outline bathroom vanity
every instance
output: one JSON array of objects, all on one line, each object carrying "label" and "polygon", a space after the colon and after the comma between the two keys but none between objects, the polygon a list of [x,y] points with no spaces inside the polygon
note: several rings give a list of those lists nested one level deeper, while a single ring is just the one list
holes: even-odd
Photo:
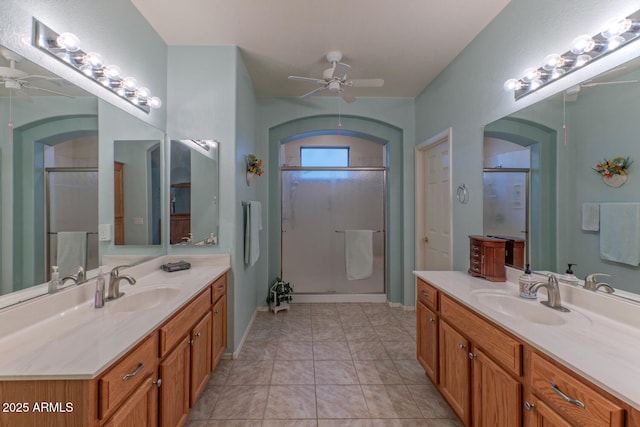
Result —
[{"label": "bathroom vanity", "polygon": [[176,257],[161,257],[123,271],[137,278],[136,286],[123,285],[125,295],[117,300],[107,302],[104,308],[94,309],[90,283],[0,313],[1,321],[13,321],[19,325],[26,312],[52,307],[63,308],[53,315],[42,314],[41,321],[0,337],[1,348],[12,350],[0,353],[0,392],[3,407],[0,413],[0,426],[46,425],[51,426],[176,426],[184,423],[224,352],[227,344],[227,273],[230,261],[228,256],[207,255],[187,257],[192,269],[169,273],[160,270],[160,265]]},{"label": "bathroom vanity", "polygon": [[417,358],[427,374],[466,426],[630,426],[640,426],[640,365],[637,361],[640,339],[639,319],[640,305],[618,300],[573,286],[560,284],[563,302],[571,311],[567,313],[558,312],[539,303],[547,298],[544,292],[539,292],[538,301],[518,298],[518,289],[509,273],[505,283],[492,283],[461,272],[439,271],[417,271],[417,302]]}]

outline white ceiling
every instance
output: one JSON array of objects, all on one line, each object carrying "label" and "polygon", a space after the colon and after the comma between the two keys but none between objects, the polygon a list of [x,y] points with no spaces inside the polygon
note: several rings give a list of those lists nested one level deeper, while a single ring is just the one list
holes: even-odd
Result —
[{"label": "white ceiling", "polygon": [[235,45],[240,48],[257,96],[270,97],[300,96],[316,87],[311,83],[289,81],[286,76],[293,75],[321,78],[323,70],[327,68],[326,53],[332,50],[343,51],[343,61],[352,67],[347,78],[383,78],[386,84],[381,88],[353,88],[353,94],[357,96],[388,97],[416,97],[510,1],[507,0],[205,0],[131,0],[168,45]]}]

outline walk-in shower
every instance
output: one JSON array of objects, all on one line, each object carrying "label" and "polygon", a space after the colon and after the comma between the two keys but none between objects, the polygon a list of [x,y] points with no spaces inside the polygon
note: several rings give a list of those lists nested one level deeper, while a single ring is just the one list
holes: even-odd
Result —
[{"label": "walk-in shower", "polygon": [[[356,137],[333,135],[318,135],[294,140],[281,145],[281,265],[282,277],[293,285],[297,296],[343,295],[346,301],[348,295],[380,295],[384,302],[386,267],[385,247],[386,243],[386,195],[387,173],[384,144]],[[346,244],[347,230],[371,231],[371,273],[368,277],[357,280],[349,280],[346,273],[347,265]]]}]

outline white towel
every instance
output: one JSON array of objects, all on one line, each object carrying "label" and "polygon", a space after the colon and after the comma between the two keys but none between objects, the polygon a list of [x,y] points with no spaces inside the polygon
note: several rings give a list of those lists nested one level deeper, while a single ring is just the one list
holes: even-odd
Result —
[{"label": "white towel", "polygon": [[599,231],[600,227],[600,203],[592,203],[588,202],[582,204],[582,230],[587,231]]},{"label": "white towel", "polygon": [[345,230],[345,244],[346,272],[348,280],[359,280],[371,277],[373,269],[373,230]]},{"label": "white towel", "polygon": [[260,255],[259,238],[259,231],[262,230],[262,212],[261,203],[257,201],[251,201],[246,204],[245,227],[245,245],[244,258],[245,264],[252,266],[256,263]]},{"label": "white towel", "polygon": [[87,232],[57,232],[57,264],[60,278],[67,276],[77,274],[79,266],[86,270],[86,254]]},{"label": "white towel", "polygon": [[600,255],[602,259],[623,263],[635,266],[640,265],[640,203],[602,203],[600,206]]}]

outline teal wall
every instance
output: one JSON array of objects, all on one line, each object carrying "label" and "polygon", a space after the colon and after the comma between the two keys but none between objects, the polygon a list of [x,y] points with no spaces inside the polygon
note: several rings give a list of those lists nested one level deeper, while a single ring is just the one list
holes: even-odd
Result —
[{"label": "teal wall", "polygon": [[260,264],[260,280],[258,284],[258,304],[264,306],[269,282],[280,273],[280,203],[278,167],[278,147],[279,141],[293,135],[321,129],[336,129],[340,112],[342,129],[362,132],[390,142],[389,202],[388,231],[388,301],[414,307],[414,280],[411,272],[414,264],[414,237],[412,232],[414,219],[413,193],[414,106],[414,99],[396,98],[359,98],[356,103],[346,104],[335,97],[317,97],[310,100],[301,100],[293,98],[258,98],[258,117],[257,121],[258,143],[258,157],[263,158],[267,164],[266,173],[257,181],[262,203],[269,207],[263,222],[269,225],[268,244],[269,264]]},{"label": "teal wall", "polygon": [[[416,99],[416,144],[451,126],[453,130],[452,150],[453,188],[464,183],[469,190],[470,198],[467,204],[453,203],[454,270],[465,270],[468,266],[468,235],[482,233],[482,133],[485,125],[523,108],[640,54],[640,43],[631,44],[518,101],[502,87],[507,78],[519,76],[526,67],[539,65],[546,54],[566,51],[573,38],[581,34],[596,34],[600,29],[604,20],[617,15],[625,16],[638,9],[637,1],[619,0],[614,3],[601,0],[565,0],[561,2],[546,0],[535,2],[523,0],[512,0],[506,7],[467,47]],[[562,180],[561,168],[557,179]],[[559,204],[558,210],[565,208]]]}]

